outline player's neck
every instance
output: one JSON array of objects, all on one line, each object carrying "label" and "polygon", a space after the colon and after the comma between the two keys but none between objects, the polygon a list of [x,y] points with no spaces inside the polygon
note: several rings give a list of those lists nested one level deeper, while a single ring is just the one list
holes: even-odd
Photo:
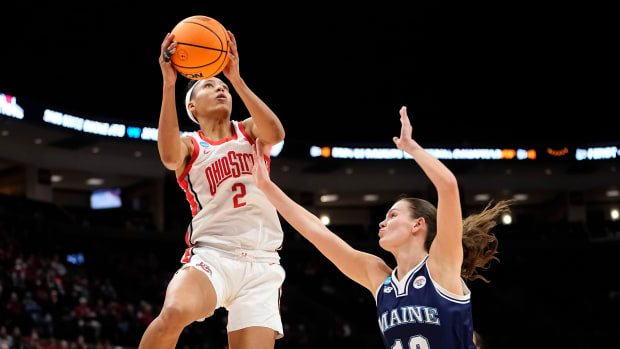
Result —
[{"label": "player's neck", "polygon": [[203,121],[200,125],[200,129],[204,136],[210,140],[217,141],[222,139],[229,138],[233,136],[233,132],[231,124],[229,119],[211,119]]},{"label": "player's neck", "polygon": [[397,265],[396,276],[399,281],[402,280],[405,275],[416,266],[425,258],[428,253],[422,249],[418,251],[412,250],[404,250],[397,254],[395,254]]}]

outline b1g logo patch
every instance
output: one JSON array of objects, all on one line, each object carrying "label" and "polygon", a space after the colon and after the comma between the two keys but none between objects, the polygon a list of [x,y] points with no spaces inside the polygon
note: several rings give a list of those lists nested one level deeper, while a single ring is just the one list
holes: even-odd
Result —
[{"label": "b1g logo patch", "polygon": [[196,266],[201,268],[209,274],[212,275],[212,272],[209,266],[203,262],[199,262],[201,263],[196,263]]},{"label": "b1g logo patch", "polygon": [[384,286],[384,293],[390,293],[393,289],[394,288],[390,286],[386,286],[385,288]]},{"label": "b1g logo patch", "polygon": [[426,278],[423,276],[419,276],[417,277],[416,277],[413,283],[414,288],[419,289],[425,286],[426,282]]}]

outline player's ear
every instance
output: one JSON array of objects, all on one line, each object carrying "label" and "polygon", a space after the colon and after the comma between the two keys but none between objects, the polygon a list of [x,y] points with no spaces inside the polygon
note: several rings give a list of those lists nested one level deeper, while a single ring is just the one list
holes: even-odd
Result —
[{"label": "player's ear", "polygon": [[188,104],[188,108],[193,115],[195,116],[194,109],[195,111],[195,106],[193,102],[190,101]]},{"label": "player's ear", "polygon": [[415,232],[421,229],[423,225],[424,222],[425,224],[425,221],[423,217],[419,217],[419,219],[418,217],[412,225],[411,228],[412,233],[413,232]]}]

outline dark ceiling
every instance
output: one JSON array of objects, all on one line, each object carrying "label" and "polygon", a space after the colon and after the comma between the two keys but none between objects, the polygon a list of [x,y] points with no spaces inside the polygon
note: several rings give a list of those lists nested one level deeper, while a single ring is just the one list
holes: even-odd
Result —
[{"label": "dark ceiling", "polygon": [[[241,73],[250,87],[280,116],[289,138],[317,142],[363,141],[388,143],[399,132],[398,109],[407,104],[414,126],[414,136],[423,144],[536,144],[563,145],[618,141],[618,110],[607,82],[616,85],[612,74],[617,58],[611,54],[618,38],[612,39],[611,11],[600,8],[576,8],[529,5],[467,4],[455,9],[432,1],[393,5],[389,2],[371,3],[367,6],[314,2],[290,2],[284,5],[201,2],[83,2],[77,5],[20,1],[2,5],[2,28],[0,92],[31,99],[67,113],[95,119],[112,119],[156,125],[161,97],[161,76],[157,60],[162,39],[181,19],[198,14],[214,17],[235,34],[239,47]],[[248,113],[237,101],[232,119],[243,119]],[[190,128],[192,124],[183,117],[181,127]],[[179,86],[188,81],[180,77]]]}]

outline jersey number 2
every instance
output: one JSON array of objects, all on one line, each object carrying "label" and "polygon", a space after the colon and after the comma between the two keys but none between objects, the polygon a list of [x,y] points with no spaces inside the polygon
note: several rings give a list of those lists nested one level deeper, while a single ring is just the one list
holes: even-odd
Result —
[{"label": "jersey number 2", "polygon": [[[408,349],[429,349],[430,347],[428,341],[425,337],[418,335],[419,336],[414,336],[410,338],[408,345]],[[403,349],[403,347],[400,339],[396,339],[391,349]]]},{"label": "jersey number 2", "polygon": [[238,208],[246,205],[246,202],[239,202],[239,199],[244,197],[246,194],[246,189],[244,184],[242,183],[234,183],[232,187],[232,191],[235,192],[239,189],[239,193],[233,196],[233,198],[234,208]]}]

